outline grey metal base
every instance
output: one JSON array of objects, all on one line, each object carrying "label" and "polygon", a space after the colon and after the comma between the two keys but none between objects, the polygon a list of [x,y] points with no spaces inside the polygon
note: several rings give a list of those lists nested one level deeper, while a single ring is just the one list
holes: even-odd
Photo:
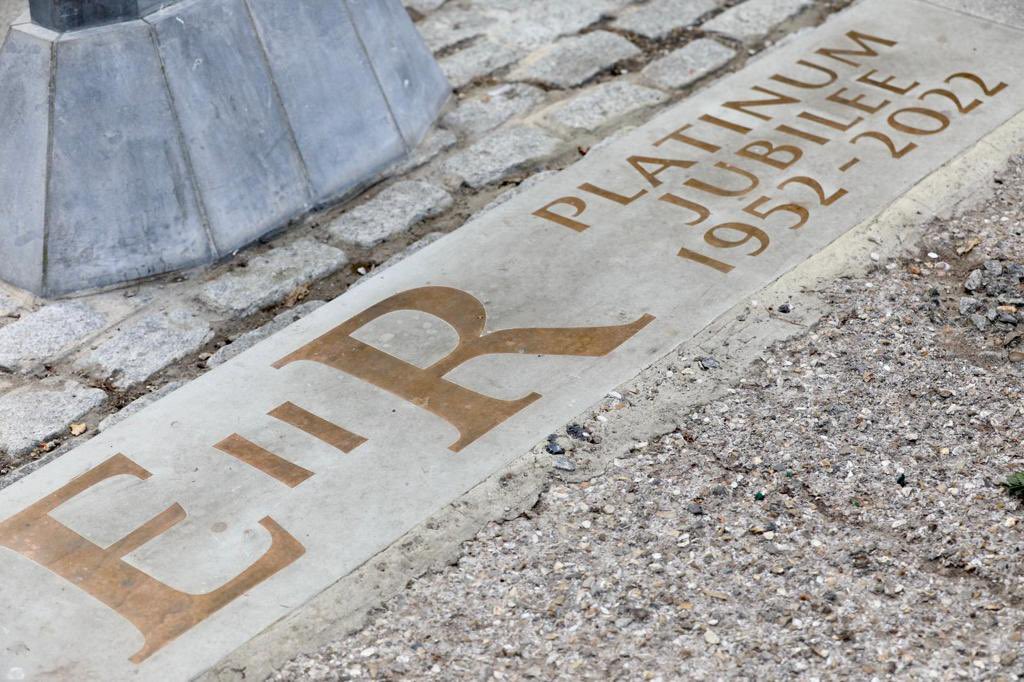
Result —
[{"label": "grey metal base", "polygon": [[315,206],[352,192],[409,151],[424,135],[451,92],[447,82],[398,0],[184,0],[136,20],[60,34],[30,23],[12,26],[0,54],[0,279],[48,297],[123,282],[209,262],[250,243]]}]

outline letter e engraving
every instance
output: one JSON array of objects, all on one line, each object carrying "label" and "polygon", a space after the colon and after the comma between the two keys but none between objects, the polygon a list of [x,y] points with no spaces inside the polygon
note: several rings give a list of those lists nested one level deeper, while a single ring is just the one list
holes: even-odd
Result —
[{"label": "letter e engraving", "polygon": [[[402,292],[380,302],[274,364],[276,369],[298,361],[317,362],[357,377],[429,411],[452,424],[460,433],[459,439],[448,448],[458,452],[539,398],[540,394],[532,393],[518,400],[502,400],[481,394],[444,379],[445,375],[473,358],[496,353],[583,356],[599,357],[609,354],[655,319],[648,314],[629,324],[601,327],[508,329],[485,333],[486,312],[481,302],[468,293],[449,287],[423,287]],[[450,354],[426,369],[419,368],[351,337],[359,328],[385,315],[399,310],[417,311],[432,315],[450,324],[458,332],[459,344]]]},{"label": "letter e engraving", "polygon": [[271,535],[271,546],[261,558],[223,586],[207,594],[193,595],[176,590],[123,561],[124,556],[167,531],[187,517],[181,505],[175,504],[105,550],[53,519],[49,512],[105,480],[127,474],[145,481],[152,474],[119,453],[0,524],[0,545],[13,550],[66,579],[112,609],[135,626],[144,637],[144,646],[130,658],[137,665],[209,616],[289,565],[305,553],[304,547],[268,516],[259,522]]}]

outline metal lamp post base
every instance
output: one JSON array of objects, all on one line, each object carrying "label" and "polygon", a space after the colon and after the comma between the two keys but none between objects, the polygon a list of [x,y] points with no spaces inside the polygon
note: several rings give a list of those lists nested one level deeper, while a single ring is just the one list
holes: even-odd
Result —
[{"label": "metal lamp post base", "polygon": [[[124,282],[216,260],[280,227],[315,206],[351,193],[404,155],[422,138],[451,93],[447,82],[398,0],[184,0],[170,4],[139,0],[150,13],[126,20],[101,8],[91,19],[118,22],[59,33],[35,22],[12,26],[0,55],[0,279],[49,297]],[[58,8],[46,21],[57,28],[89,23],[59,10],[73,0],[42,0],[32,4]],[[116,0],[74,0],[80,5],[107,6]]]}]

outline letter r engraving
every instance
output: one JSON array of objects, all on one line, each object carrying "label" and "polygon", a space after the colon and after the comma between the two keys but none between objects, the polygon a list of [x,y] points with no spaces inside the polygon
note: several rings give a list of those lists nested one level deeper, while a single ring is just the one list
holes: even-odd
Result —
[{"label": "letter r engraving", "polygon": [[151,473],[123,455],[117,454],[0,524],[0,545],[19,553],[64,578],[130,621],[144,636],[144,646],[130,658],[138,664],[230,602],[291,564],[306,552],[303,546],[268,516],[259,522],[271,535],[271,546],[262,557],[236,577],[212,592],[195,595],[176,590],[123,561],[124,556],[167,531],[187,517],[181,505],[175,504],[104,550],[48,515],[57,507],[105,480],[121,475],[129,475],[145,481]]},{"label": "letter r engraving", "polygon": [[[444,379],[445,375],[473,358],[496,353],[585,356],[598,357],[609,354],[655,319],[647,314],[628,324],[601,327],[508,329],[485,333],[486,310],[475,297],[458,289],[434,286],[407,290],[383,300],[274,364],[276,369],[298,361],[317,362],[354,376],[396,395],[446,420],[459,431],[460,438],[448,448],[458,452],[542,396],[534,392],[518,400],[503,400],[481,394]],[[417,311],[432,315],[450,324],[458,333],[459,345],[448,355],[424,370],[353,338],[352,334],[367,324],[389,313],[402,310]]]}]

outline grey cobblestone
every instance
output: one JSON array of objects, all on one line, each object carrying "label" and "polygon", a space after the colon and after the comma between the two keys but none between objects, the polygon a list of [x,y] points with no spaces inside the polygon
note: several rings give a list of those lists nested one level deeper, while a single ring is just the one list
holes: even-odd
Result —
[{"label": "grey cobblestone", "polygon": [[207,362],[207,367],[214,367],[224,363],[252,347],[261,341],[296,322],[323,305],[324,301],[315,300],[306,302],[302,304],[278,314],[273,320],[256,329],[243,334],[227,345],[218,350]]},{"label": "grey cobblestone", "polygon": [[0,329],[0,369],[8,371],[26,371],[44,362],[52,361],[102,329],[106,324],[106,317],[84,303],[73,301],[50,304]]},{"label": "grey cobblestone", "polygon": [[176,381],[170,383],[135,400],[127,405],[117,412],[107,417],[100,422],[97,430],[101,432],[109,429],[176,390],[186,383],[182,381]]},{"label": "grey cobblestone", "polygon": [[304,239],[288,245],[279,247],[264,254],[250,258],[246,267],[232,270],[203,285],[198,296],[200,301],[217,311],[240,317],[248,316],[263,308],[280,302],[291,292],[301,286],[336,272],[348,263],[347,255],[341,250],[311,239]]},{"label": "grey cobblestone", "polygon": [[424,220],[437,216],[452,206],[454,199],[444,190],[425,181],[402,181],[389,186],[371,199],[347,211],[330,224],[327,229],[334,239],[364,248],[370,248],[396,235],[406,231]]},{"label": "grey cobblestone", "polygon": [[469,39],[482,35],[493,21],[481,12],[448,6],[432,14],[417,25],[422,37],[429,48],[435,52],[448,48]]},{"label": "grey cobblestone", "polygon": [[701,17],[718,8],[718,3],[713,0],[651,0],[651,2],[625,10],[613,24],[615,28],[627,31],[652,39],[662,39],[674,31],[694,25]]},{"label": "grey cobblestone", "polygon": [[508,77],[512,80],[525,80],[561,88],[568,88],[580,85],[602,71],[621,61],[641,55],[642,51],[627,39],[619,35],[605,31],[596,31],[582,35],[564,38],[550,46],[537,51],[524,60]]},{"label": "grey cobblestone", "polygon": [[19,457],[32,451],[41,443],[59,435],[72,423],[103,404],[107,397],[105,391],[84,386],[74,381],[52,377],[35,384],[16,389],[0,397],[0,451],[11,457]]},{"label": "grey cobblestone", "polygon": [[443,121],[445,126],[465,135],[477,135],[490,131],[514,117],[525,113],[540,104],[544,98],[544,92],[536,87],[519,83],[499,85],[481,95],[462,101],[458,107],[444,116]]},{"label": "grey cobblestone", "polygon": [[669,97],[661,91],[619,80],[600,84],[584,91],[567,102],[559,106],[545,116],[546,120],[555,126],[570,133],[595,132],[618,121],[631,114],[663,102]]},{"label": "grey cobblestone", "polygon": [[101,381],[108,381],[118,389],[127,389],[146,380],[171,364],[195,352],[214,337],[208,323],[193,311],[182,308],[175,308],[167,311],[153,312],[128,320],[94,348],[76,361],[75,368]]},{"label": "grey cobblestone", "polygon": [[668,89],[678,89],[688,86],[728,64],[736,55],[736,51],[711,39],[701,38],[648,65],[642,72],[645,77],[655,85]]},{"label": "grey cobblestone", "polygon": [[522,55],[520,51],[493,42],[487,39],[481,39],[468,47],[440,60],[439,64],[446,77],[454,88],[459,89],[469,85],[475,80],[488,75],[515,62]]},{"label": "grey cobblestone", "polygon": [[765,36],[780,24],[813,4],[813,0],[750,0],[728,10],[703,25],[704,30],[717,32],[742,41],[754,41]]},{"label": "grey cobblestone", "polygon": [[533,49],[550,43],[563,36],[575,34],[605,18],[613,16],[617,11],[629,4],[633,0],[547,0],[540,2],[525,2],[521,0],[500,0],[496,2],[485,3],[511,11],[504,16],[496,16],[489,29],[489,35],[498,42]]},{"label": "grey cobblestone", "polygon": [[561,141],[549,134],[538,129],[524,126],[514,126],[500,130],[449,158],[442,167],[447,179],[454,184],[463,184],[475,189],[500,181],[516,172],[534,168],[541,162],[555,155],[561,147]]}]

